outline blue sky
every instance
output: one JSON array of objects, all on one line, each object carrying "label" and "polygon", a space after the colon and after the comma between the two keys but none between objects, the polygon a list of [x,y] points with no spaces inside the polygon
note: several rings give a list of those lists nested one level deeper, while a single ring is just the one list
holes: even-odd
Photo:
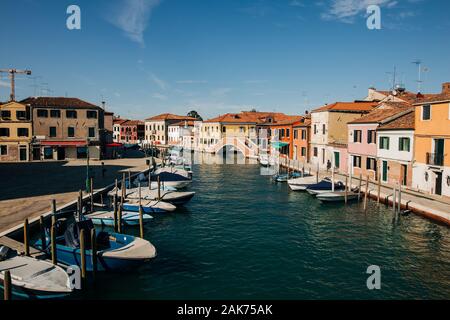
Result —
[{"label": "blue sky", "polygon": [[[449,1],[443,0],[247,0],[71,0],[1,0],[0,5],[3,26],[0,30],[0,68],[29,68],[34,72],[32,77],[17,76],[17,98],[33,95],[75,96],[97,104],[105,99],[108,109],[123,117],[144,118],[161,112],[186,113],[193,108],[206,118],[225,113],[251,109],[299,114],[326,103],[364,98],[369,86],[388,89],[393,67],[397,66],[397,78],[411,91],[417,91],[417,66],[411,63],[418,58],[423,60],[424,76],[423,92],[438,92],[442,82],[450,81]],[[382,30],[369,30],[366,26],[366,9],[369,4],[380,4],[382,16]],[[66,8],[74,3],[81,8],[81,30],[66,29]],[[8,98],[9,90],[6,75],[2,75],[0,82],[0,101]]]}]

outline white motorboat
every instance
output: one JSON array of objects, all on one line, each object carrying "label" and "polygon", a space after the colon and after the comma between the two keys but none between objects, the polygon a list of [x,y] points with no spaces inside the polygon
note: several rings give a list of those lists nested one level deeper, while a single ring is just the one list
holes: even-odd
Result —
[{"label": "white motorboat", "polygon": [[[93,223],[97,225],[108,226],[114,226],[114,211],[98,211],[84,216],[89,219],[91,219]],[[140,223],[140,217],[138,212],[132,212],[124,211],[121,218],[123,225],[128,226],[138,226]],[[143,223],[146,224],[154,218],[152,216],[147,214],[143,214]]]},{"label": "white motorboat", "polygon": [[70,284],[69,276],[64,269],[45,260],[39,260],[31,257],[23,256],[19,256],[16,251],[4,246],[0,246],[0,283],[3,287],[4,275],[4,271],[9,270],[11,275],[11,281],[13,288],[12,293],[22,298],[37,299],[51,299],[63,297],[69,295],[72,291]]},{"label": "white motorboat", "polygon": [[[148,200],[160,200],[176,205],[182,205],[186,203],[191,200],[194,196],[196,192],[188,192],[160,191],[158,195],[158,190],[150,190],[147,188],[143,188],[145,189],[141,189],[141,199]],[[127,199],[139,199],[139,190],[136,191],[127,195]]]},{"label": "white motorboat", "polygon": [[[317,194],[316,198],[323,202],[344,202],[345,200],[345,191],[337,191],[333,192],[329,192],[325,193]],[[358,199],[358,194],[350,191],[348,191],[347,194],[347,201],[350,201]]]},{"label": "white motorboat", "polygon": [[305,176],[303,177],[292,179],[287,180],[289,186],[291,190],[296,191],[304,191],[311,185],[313,185],[317,183],[317,178],[314,176]]}]

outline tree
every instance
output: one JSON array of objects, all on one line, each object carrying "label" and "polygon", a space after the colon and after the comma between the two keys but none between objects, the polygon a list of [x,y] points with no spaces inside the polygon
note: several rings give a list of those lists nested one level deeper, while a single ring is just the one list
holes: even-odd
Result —
[{"label": "tree", "polygon": [[187,116],[195,118],[200,121],[203,121],[203,118],[196,112],[198,111],[193,110],[191,111],[187,114]]}]

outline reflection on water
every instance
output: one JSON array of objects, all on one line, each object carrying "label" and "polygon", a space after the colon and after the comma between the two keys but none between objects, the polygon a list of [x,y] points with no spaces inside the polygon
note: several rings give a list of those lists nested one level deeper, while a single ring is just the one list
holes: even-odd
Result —
[{"label": "reflection on water", "polygon": [[[103,275],[98,281],[96,289],[85,293],[86,297],[141,299],[375,299],[393,299],[450,298],[450,245],[448,228],[413,215],[396,219],[391,211],[372,202],[366,215],[358,203],[348,205],[323,205],[308,194],[289,191],[286,184],[274,184],[269,177],[259,175],[259,166],[250,164],[204,164],[193,166],[194,180],[191,189],[198,193],[187,206],[172,214],[155,216],[154,221],[146,227],[146,236],[158,249],[158,258],[134,272],[119,275],[111,274]],[[366,286],[366,270],[369,265],[380,265],[382,274],[382,290],[369,291]]]}]

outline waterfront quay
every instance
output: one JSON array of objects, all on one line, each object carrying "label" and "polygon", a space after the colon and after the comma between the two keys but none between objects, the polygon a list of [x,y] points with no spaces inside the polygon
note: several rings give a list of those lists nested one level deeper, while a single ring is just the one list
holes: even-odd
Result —
[{"label": "waterfront quay", "polygon": [[[58,208],[76,200],[81,189],[86,196],[86,160],[73,160],[71,161],[45,162],[15,163],[0,163],[0,184],[2,191],[0,195],[0,233],[23,223],[26,218],[32,219],[52,210],[52,201],[55,200]],[[122,179],[123,172],[128,176],[129,171],[132,175],[148,169],[145,157],[136,159],[122,159],[95,161],[90,161],[90,176],[93,180],[93,187],[96,191],[114,183],[115,179]]]}]

